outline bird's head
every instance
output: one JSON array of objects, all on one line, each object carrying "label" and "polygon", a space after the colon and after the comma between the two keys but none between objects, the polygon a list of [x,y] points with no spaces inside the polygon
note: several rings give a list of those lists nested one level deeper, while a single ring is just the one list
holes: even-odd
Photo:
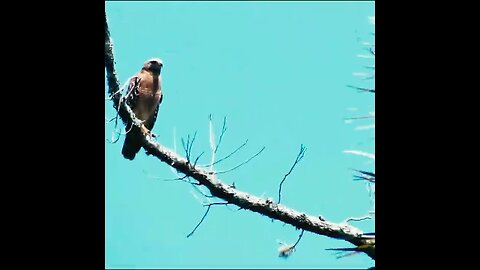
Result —
[{"label": "bird's head", "polygon": [[158,75],[160,73],[163,66],[163,61],[159,58],[154,58],[147,60],[144,64],[143,69],[144,69]]}]

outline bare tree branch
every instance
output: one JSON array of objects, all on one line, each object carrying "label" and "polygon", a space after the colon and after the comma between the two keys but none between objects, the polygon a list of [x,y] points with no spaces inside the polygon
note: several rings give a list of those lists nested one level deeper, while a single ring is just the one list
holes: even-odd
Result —
[{"label": "bare tree branch", "polygon": [[359,90],[357,91],[360,92],[368,92],[375,93],[375,89],[373,88],[366,88],[360,87],[349,85],[346,86],[352,88]]},{"label": "bare tree branch", "polygon": [[284,177],[281,181],[279,185],[278,196],[278,203],[282,202],[281,201],[281,196],[282,186],[287,177],[289,176],[295,167],[304,156],[306,149],[302,144],[300,148],[300,152],[298,153],[295,161],[294,162],[294,163],[287,174],[286,173]]},{"label": "bare tree branch", "polygon": [[302,230],[300,234],[298,239],[293,246],[294,249],[300,241],[303,236],[304,230]]},{"label": "bare tree branch", "polygon": [[362,221],[368,219],[372,219],[372,217],[370,216],[365,216],[363,217],[356,218],[350,217],[352,218],[348,218],[342,223],[347,223],[351,221]]},{"label": "bare tree branch", "polygon": [[212,202],[214,203],[210,203],[203,206],[207,206],[220,205],[225,205],[225,206],[231,203],[225,202]]},{"label": "bare tree branch", "polygon": [[221,133],[219,139],[219,140],[215,148],[214,153],[216,153],[217,152],[222,141],[222,139],[227,129],[226,125],[226,121],[227,119],[225,115],[223,122]]},{"label": "bare tree branch", "polygon": [[228,159],[230,157],[242,148],[248,143],[248,138],[245,142],[232,152],[223,158],[220,159],[208,165],[204,165],[205,167],[209,167],[213,165],[217,164],[224,160]]},{"label": "bare tree branch", "polygon": [[263,151],[266,147],[264,146],[261,150],[251,157],[245,161],[238,165],[230,169],[224,171],[216,172],[216,174],[221,174],[229,172],[234,170],[246,164],[252,160],[254,158],[263,152]]},{"label": "bare tree branch", "polygon": [[204,153],[203,151],[200,155],[198,155],[194,162],[194,165],[195,167],[199,159]]},{"label": "bare tree branch", "polygon": [[289,245],[285,243],[281,242],[279,243],[283,246],[281,246],[278,251],[279,251],[279,256],[285,258],[289,257],[295,250],[297,245],[300,241],[303,236],[304,231],[303,229],[294,245]]},{"label": "bare tree branch", "polygon": [[187,135],[187,138],[186,143],[183,139],[183,138],[181,139],[182,145],[186,154],[187,161],[191,162],[190,156],[191,158],[191,150],[194,142],[196,138],[197,132],[196,130],[194,134],[194,135],[191,141],[190,140],[190,135]]},{"label": "bare tree branch", "polygon": [[[337,224],[325,220],[321,220],[316,216],[308,215],[280,204],[257,197],[253,195],[236,189],[229,185],[223,183],[215,174],[199,166],[193,166],[188,160],[162,145],[153,140],[151,136],[141,136],[143,148],[150,154],[182,173],[198,181],[198,183],[206,187],[212,195],[238,207],[252,211],[283,222],[303,230],[333,238],[347,241],[356,246],[361,246],[367,244],[367,240],[362,238],[362,231],[348,224]],[[117,93],[119,86],[114,67],[114,60],[106,16],[105,13],[105,63],[107,74],[107,78],[109,89],[109,93]],[[123,102],[119,103],[120,96],[117,100],[114,95],[112,99],[114,108],[117,108],[118,103],[119,117],[125,122],[130,122],[134,125],[141,127],[142,123],[135,115],[129,106]],[[364,252],[373,259],[375,259],[375,246],[371,246],[362,250]],[[211,205],[210,205],[201,221],[205,218]]]},{"label": "bare tree branch", "polygon": [[[261,214],[271,218],[276,219],[302,229],[318,234],[347,241],[358,246],[363,244],[365,240],[361,238],[362,232],[358,229],[347,224],[337,224],[322,220],[315,216],[310,216],[274,202],[265,200],[255,196],[238,190],[228,185],[223,183],[212,173],[203,168],[197,166],[193,167],[188,163],[186,159],[179,156],[177,154],[161,145],[146,137],[144,147],[163,162],[168,164],[181,172],[189,175],[207,188],[212,195],[225,201],[238,206],[243,209],[247,209]],[[374,249],[366,249],[365,251],[370,257],[374,258]]]},{"label": "bare tree branch", "polygon": [[369,115],[367,116],[352,117],[350,118],[344,118],[344,120],[351,120],[366,119],[370,119],[375,118],[375,116]]},{"label": "bare tree branch", "polygon": [[118,92],[119,90],[119,83],[115,71],[113,51],[113,46],[111,42],[110,33],[108,25],[106,11],[105,13],[105,66],[107,74],[107,80],[109,88],[108,93],[113,102],[115,109],[118,102],[120,96]]},{"label": "bare tree branch", "polygon": [[209,212],[212,205],[208,205],[208,207],[204,214],[199,222],[192,231],[193,232],[191,232],[187,235],[187,239],[188,238],[193,235],[196,230],[201,224],[202,223]]},{"label": "bare tree branch", "polygon": [[375,173],[359,170],[354,169],[350,169],[363,174],[361,175],[354,175],[355,179],[353,180],[363,180],[368,181],[374,183],[375,183]]},{"label": "bare tree branch", "polygon": [[206,217],[210,210],[211,206],[218,205],[227,205],[230,203],[222,202],[213,202],[215,203],[210,203],[206,205],[203,205],[208,207],[206,211],[202,217],[200,221],[195,227],[187,236],[187,238],[188,238],[193,235],[197,228],[199,227]]}]

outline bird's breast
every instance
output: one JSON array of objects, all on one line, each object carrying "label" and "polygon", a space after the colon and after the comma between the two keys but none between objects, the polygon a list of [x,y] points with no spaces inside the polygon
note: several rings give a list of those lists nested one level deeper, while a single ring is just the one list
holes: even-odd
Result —
[{"label": "bird's breast", "polygon": [[142,120],[146,120],[150,118],[150,117],[154,112],[159,101],[161,93],[160,92],[152,94],[151,92],[142,92],[140,91],[136,108],[135,113],[138,118]]},{"label": "bird's breast", "polygon": [[139,94],[138,99],[134,111],[136,115],[139,119],[144,121],[150,118],[154,113],[161,97],[161,79],[157,76],[153,76],[149,73],[140,73],[139,76],[140,77]]}]

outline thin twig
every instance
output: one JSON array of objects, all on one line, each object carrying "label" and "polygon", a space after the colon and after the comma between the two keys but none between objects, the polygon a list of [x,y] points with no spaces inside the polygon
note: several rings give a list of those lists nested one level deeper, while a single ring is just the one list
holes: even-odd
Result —
[{"label": "thin twig", "polygon": [[348,225],[348,222],[353,221],[361,221],[369,219],[372,219],[372,217],[368,215],[367,216],[356,218],[350,217],[352,218],[348,218],[344,221],[343,222],[343,223],[347,223]]},{"label": "thin twig", "polygon": [[366,88],[360,87],[349,85],[346,86],[352,88],[359,90],[357,91],[362,92],[370,92],[375,93],[375,89],[371,88]]},{"label": "thin twig", "polygon": [[196,230],[200,225],[203,221],[207,215],[211,207],[211,206],[210,204],[202,217],[200,221],[195,227],[187,236],[188,239],[191,235],[193,235]]},{"label": "thin twig", "polygon": [[125,135],[129,133],[132,129],[134,125],[133,124],[129,126],[131,127],[124,133],[120,132],[120,135]]},{"label": "thin twig", "polygon": [[207,198],[215,198],[215,196],[209,195],[206,194],[201,191],[196,185],[192,185],[193,188],[199,193],[203,196]]},{"label": "thin twig", "polygon": [[281,196],[282,186],[287,177],[289,176],[295,167],[304,156],[306,149],[302,144],[300,148],[300,152],[298,153],[296,158],[288,173],[286,174],[282,180],[279,185],[278,196],[278,203],[282,202],[281,201]]},{"label": "thin twig", "polygon": [[190,144],[190,146],[188,150],[189,154],[190,156],[191,154],[192,149],[195,139],[196,139],[197,131],[195,131],[194,135]]},{"label": "thin twig", "polygon": [[355,177],[354,180],[355,181],[367,181],[373,183],[375,183],[375,177],[361,176],[353,176]]},{"label": "thin twig", "polygon": [[195,167],[199,159],[204,153],[204,151],[198,156],[197,157],[194,162],[193,166]]},{"label": "thin twig", "polygon": [[266,147],[264,146],[261,150],[251,157],[245,161],[238,165],[232,168],[225,171],[218,172],[215,174],[221,174],[229,172],[234,170],[246,164],[261,153]]},{"label": "thin twig", "polygon": [[211,206],[216,205],[227,205],[230,203],[226,202],[213,202],[215,203],[210,203],[206,205],[203,205],[208,207],[206,211],[202,217],[200,221],[195,227],[192,231],[192,232],[187,235],[187,239],[188,238],[192,235],[193,235],[196,230],[204,220],[208,213],[211,207]]},{"label": "thin twig", "polygon": [[222,129],[219,139],[219,140],[215,148],[214,153],[216,153],[217,152],[222,141],[222,139],[227,129],[226,125],[226,121],[227,119],[225,115],[223,122]]},{"label": "thin twig", "polygon": [[191,183],[191,181],[189,180],[184,180],[189,177],[187,176],[189,175],[186,175],[182,177],[174,178],[161,179],[159,180],[167,182],[172,181],[182,181],[187,183]]},{"label": "thin twig", "polygon": [[302,230],[297,241],[296,242],[293,246],[292,248],[295,248],[300,241],[303,236],[304,230],[303,228]]},{"label": "thin twig", "polygon": [[105,118],[105,123],[107,124],[111,122],[117,118],[117,116],[114,117],[108,120],[106,116]]},{"label": "thin twig", "polygon": [[220,159],[208,165],[204,165],[204,167],[209,167],[216,164],[220,163],[220,162],[225,160],[232,156],[234,154],[242,148],[248,143],[248,138],[245,142],[232,152],[223,158]]},{"label": "thin twig", "polygon": [[191,152],[192,147],[196,137],[197,131],[195,131],[194,135],[191,141],[190,140],[190,136],[188,133],[187,137],[187,141],[185,142],[182,137],[182,140],[181,138],[182,144],[182,145],[186,154],[187,161],[190,162]]},{"label": "thin twig", "polygon": [[371,119],[376,117],[371,115],[370,115],[368,116],[364,116],[354,117],[348,118],[344,118],[344,120],[351,120],[366,119]]},{"label": "thin twig", "polygon": [[207,206],[210,207],[208,206],[219,205],[227,205],[231,203],[225,202],[212,202],[214,203],[210,203],[203,206]]},{"label": "thin twig", "polygon": [[363,180],[368,181],[374,183],[375,183],[375,173],[371,172],[363,171],[362,170],[350,169],[363,174],[361,175],[354,175],[355,179],[353,180]]}]

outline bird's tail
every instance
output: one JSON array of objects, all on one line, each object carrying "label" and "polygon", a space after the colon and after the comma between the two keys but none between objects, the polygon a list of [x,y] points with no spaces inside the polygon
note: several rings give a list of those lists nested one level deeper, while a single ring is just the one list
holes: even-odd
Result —
[{"label": "bird's tail", "polygon": [[129,160],[133,160],[138,152],[139,152],[142,146],[141,145],[140,130],[135,126],[133,126],[131,130],[127,133],[123,146],[122,150],[122,154],[125,158]]}]

